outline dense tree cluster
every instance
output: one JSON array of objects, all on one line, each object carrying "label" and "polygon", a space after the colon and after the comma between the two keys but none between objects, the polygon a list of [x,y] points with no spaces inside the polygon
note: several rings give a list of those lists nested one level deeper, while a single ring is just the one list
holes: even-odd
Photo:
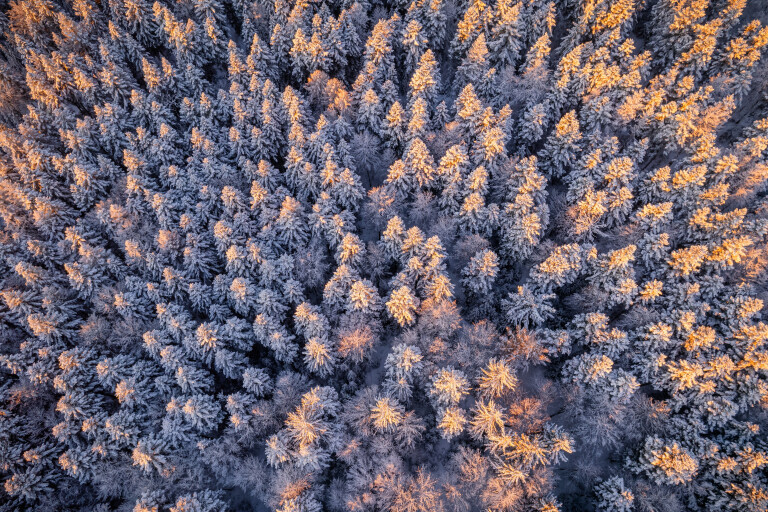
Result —
[{"label": "dense tree cluster", "polygon": [[768,509],[768,328],[763,310],[768,272],[768,68],[761,58],[768,41],[758,0],[276,0],[15,0],[0,4],[0,456],[0,511],[222,512],[226,510],[434,512],[764,510]]}]

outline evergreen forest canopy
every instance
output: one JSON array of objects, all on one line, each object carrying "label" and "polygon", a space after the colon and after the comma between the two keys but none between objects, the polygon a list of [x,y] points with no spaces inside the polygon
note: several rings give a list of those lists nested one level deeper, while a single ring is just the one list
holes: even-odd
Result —
[{"label": "evergreen forest canopy", "polygon": [[768,507],[768,336],[764,300],[768,295],[768,83],[766,14],[761,0],[273,0],[14,0],[0,4],[0,488],[0,511],[177,512],[265,511],[296,512],[566,512],[765,511]]}]

